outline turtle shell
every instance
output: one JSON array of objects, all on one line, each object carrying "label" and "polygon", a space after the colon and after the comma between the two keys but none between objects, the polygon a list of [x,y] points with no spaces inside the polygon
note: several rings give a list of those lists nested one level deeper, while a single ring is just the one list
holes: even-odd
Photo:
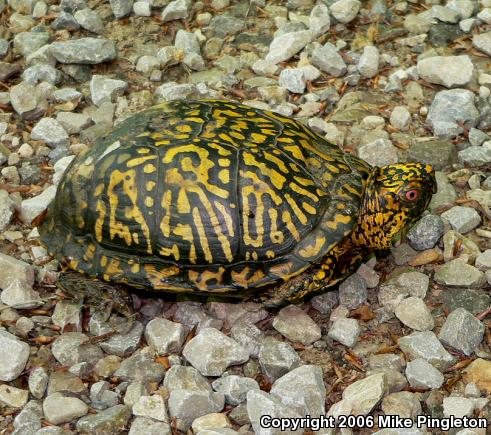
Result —
[{"label": "turtle shell", "polygon": [[319,260],[352,231],[357,219],[361,198],[370,167],[366,162],[346,153],[297,121],[277,114],[222,100],[168,101],[125,119],[112,131],[74,159],[60,181],[56,197],[40,230],[42,240],[50,252],[74,269],[109,281],[124,282],[135,287],[159,290],[221,293],[262,287],[297,275]]}]

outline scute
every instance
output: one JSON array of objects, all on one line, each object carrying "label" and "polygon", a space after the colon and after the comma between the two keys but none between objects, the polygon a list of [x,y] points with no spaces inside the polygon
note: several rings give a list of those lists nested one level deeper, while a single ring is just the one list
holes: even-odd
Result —
[{"label": "scute", "polygon": [[110,281],[127,282],[133,286],[176,291],[201,291],[224,292],[263,286],[298,274],[324,255],[353,229],[368,170],[366,163],[342,151],[294,120],[227,101],[203,100],[199,101],[164,103],[128,118],[111,133],[98,141],[90,149],[76,157],[61,180],[56,198],[40,231],[42,240],[56,256],[75,269]]}]

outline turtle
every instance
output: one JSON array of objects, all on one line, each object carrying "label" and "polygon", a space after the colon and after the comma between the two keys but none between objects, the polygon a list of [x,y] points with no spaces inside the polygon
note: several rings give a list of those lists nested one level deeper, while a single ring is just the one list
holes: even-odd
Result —
[{"label": "turtle", "polygon": [[129,117],[74,158],[60,180],[55,198],[40,229],[41,242],[64,266],[93,279],[125,284],[136,289],[206,295],[231,295],[244,299],[259,298],[267,307],[299,302],[307,296],[324,292],[347,277],[374,252],[388,249],[401,233],[421,217],[436,189],[434,169],[426,163],[398,163],[377,167],[340,148],[295,119],[227,100],[203,99],[164,102]]}]

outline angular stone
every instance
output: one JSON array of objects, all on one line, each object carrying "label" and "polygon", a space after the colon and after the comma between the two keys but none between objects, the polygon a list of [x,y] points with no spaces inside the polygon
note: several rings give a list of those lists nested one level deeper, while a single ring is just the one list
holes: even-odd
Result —
[{"label": "angular stone", "polygon": [[357,320],[350,318],[337,318],[333,323],[328,333],[328,337],[339,342],[344,345],[348,347],[353,347],[356,343],[361,330]]},{"label": "angular stone", "polygon": [[361,6],[361,2],[357,0],[338,0],[331,4],[330,11],[336,20],[343,24],[351,22],[356,16]]},{"label": "angular stone", "polygon": [[292,347],[287,343],[268,337],[263,342],[258,355],[259,363],[263,372],[270,378],[274,380],[282,376],[300,365],[301,361],[298,355]]},{"label": "angular stone", "polygon": [[3,350],[0,353],[0,381],[9,382],[14,380],[21,374],[25,367],[29,357],[30,349],[28,344],[20,340],[15,336],[5,330],[0,330],[0,348]]},{"label": "angular stone", "polygon": [[377,47],[370,45],[365,46],[362,54],[358,62],[357,68],[361,75],[366,78],[372,78],[378,73],[379,69],[379,51]]},{"label": "angular stone", "polygon": [[470,58],[466,54],[461,56],[438,56],[426,58],[418,61],[417,67],[419,76],[423,79],[430,83],[442,85],[448,88],[468,85],[474,73],[474,67]]},{"label": "angular stone", "polygon": [[[128,435],[172,435],[170,424],[165,423],[153,420],[148,418],[142,417],[136,417],[133,421]],[[141,1],[143,2],[135,2],[138,3],[149,3]]]},{"label": "angular stone", "polygon": [[271,43],[268,54],[266,56],[265,60],[276,64],[287,60],[296,54],[306,46],[311,40],[312,35],[311,35],[310,31],[299,31],[297,32],[287,33],[275,38]]},{"label": "angular stone", "polygon": [[0,387],[0,403],[12,408],[20,408],[24,406],[27,402],[30,391],[17,388],[11,385],[2,384]]},{"label": "angular stone", "polygon": [[164,9],[161,16],[163,22],[165,22],[180,19],[187,18],[189,13],[188,11],[191,3],[189,0],[174,0],[169,3]]},{"label": "angular stone", "polygon": [[159,355],[179,352],[186,336],[186,330],[181,324],[173,322],[163,318],[155,318],[148,323],[145,329],[145,336],[147,343],[155,349]]},{"label": "angular stone", "polygon": [[407,237],[411,246],[417,250],[424,250],[433,248],[444,233],[444,224],[442,220],[439,216],[429,214],[420,219],[407,233]]},{"label": "angular stone", "polygon": [[346,64],[343,59],[334,45],[330,43],[326,43],[324,46],[320,46],[315,48],[312,53],[311,63],[316,67],[325,72],[336,77],[342,76],[346,73],[347,69]]},{"label": "angular stone", "polygon": [[164,422],[169,423],[166,406],[163,397],[157,394],[150,396],[140,396],[136,403],[133,405],[132,410],[133,415],[145,417]]},{"label": "angular stone", "polygon": [[425,359],[419,358],[412,361],[408,362],[406,369],[406,376],[411,386],[417,388],[437,389],[444,383],[444,377],[441,372],[430,364]]},{"label": "angular stone", "polygon": [[60,123],[56,119],[52,118],[42,118],[33,128],[31,132],[31,140],[39,140],[43,141],[51,147],[64,146],[68,145],[69,141],[69,138],[67,133]]},{"label": "angular stone", "polygon": [[377,373],[355,382],[348,386],[343,392],[343,400],[349,402],[352,407],[351,413],[354,415],[368,415],[380,401],[385,394],[387,389],[385,375],[382,373]]},{"label": "angular stone", "polygon": [[188,366],[181,366],[177,365],[172,367],[166,372],[163,386],[170,392],[176,390],[185,390],[208,391],[212,391],[207,379],[200,374],[195,368]]},{"label": "angular stone", "polygon": [[272,326],[287,338],[294,342],[299,342],[303,344],[310,344],[320,339],[321,337],[321,332],[319,326],[301,309],[295,305],[290,305],[281,309],[273,321]]},{"label": "angular stone", "polygon": [[260,390],[258,383],[253,379],[234,375],[230,375],[215,380],[212,384],[213,389],[216,391],[224,394],[226,402],[231,405],[238,405],[246,400],[247,392],[254,389]]},{"label": "angular stone", "polygon": [[441,329],[438,337],[443,343],[456,349],[462,352],[466,355],[470,355],[474,352],[481,342],[483,338],[485,330],[483,323],[470,313],[463,308],[458,308],[450,313]]},{"label": "angular stone", "polygon": [[442,213],[441,217],[450,223],[450,224],[454,230],[462,234],[464,234],[470,231],[475,228],[481,223],[481,219],[479,214],[474,208],[470,207],[459,206],[455,206],[450,209],[443,213]]},{"label": "angular stone", "polygon": [[434,320],[431,314],[431,312],[422,299],[415,297],[408,297],[399,303],[394,311],[397,318],[405,325],[413,329],[420,331],[432,330],[434,326]]},{"label": "angular stone", "polygon": [[105,76],[101,75],[93,75],[90,84],[90,89],[92,102],[97,106],[99,106],[103,103],[107,101],[112,101],[118,96],[122,96],[128,87],[128,83],[124,81],[120,80],[111,79]]},{"label": "angular stone", "polygon": [[484,391],[488,394],[491,394],[491,361],[480,358],[477,358],[468,365],[464,370],[464,380],[468,383],[473,382],[479,389]]},{"label": "angular stone", "polygon": [[485,280],[483,272],[459,259],[455,259],[439,267],[434,274],[434,278],[436,282],[443,285],[461,287],[479,288],[484,284]]},{"label": "angular stone", "polygon": [[97,64],[116,59],[116,48],[114,42],[107,39],[86,37],[88,38],[83,38],[60,42],[55,42],[51,44],[51,52],[58,62],[63,63],[86,64]]},{"label": "angular stone", "polygon": [[137,352],[128,358],[122,361],[120,368],[113,375],[119,377],[123,380],[128,381],[155,382],[159,382],[163,379],[165,372],[164,366],[154,361],[153,357],[148,350],[144,349],[141,351]]},{"label": "angular stone", "polygon": [[112,433],[119,433],[124,429],[131,416],[131,410],[125,405],[116,405],[95,414],[88,415],[78,420],[76,427],[79,433],[101,434]]},{"label": "angular stone", "polygon": [[240,364],[245,362],[249,359],[249,355],[248,351],[236,342],[219,331],[213,328],[203,328],[199,334],[189,341],[184,348],[183,354],[189,362],[205,376],[219,376],[231,365]]},{"label": "angular stone", "polygon": [[472,44],[479,50],[483,52],[489,56],[491,56],[491,31],[488,32],[474,35],[472,40]]}]

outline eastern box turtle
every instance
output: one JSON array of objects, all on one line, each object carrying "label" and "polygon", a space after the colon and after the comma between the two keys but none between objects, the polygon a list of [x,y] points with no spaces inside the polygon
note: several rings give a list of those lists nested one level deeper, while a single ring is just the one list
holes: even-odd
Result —
[{"label": "eastern box turtle", "polygon": [[60,261],[76,271],[111,282],[126,283],[132,287],[177,292],[216,294],[233,293],[241,297],[262,292],[268,305],[278,305],[326,289],[345,277],[373,251],[388,248],[399,232],[419,218],[427,206],[436,187],[433,169],[428,164],[412,163],[373,167],[355,156],[344,152],[299,122],[284,116],[220,99],[163,103],[130,117],[73,160],[59,184],[56,197],[40,230],[42,241]]}]

